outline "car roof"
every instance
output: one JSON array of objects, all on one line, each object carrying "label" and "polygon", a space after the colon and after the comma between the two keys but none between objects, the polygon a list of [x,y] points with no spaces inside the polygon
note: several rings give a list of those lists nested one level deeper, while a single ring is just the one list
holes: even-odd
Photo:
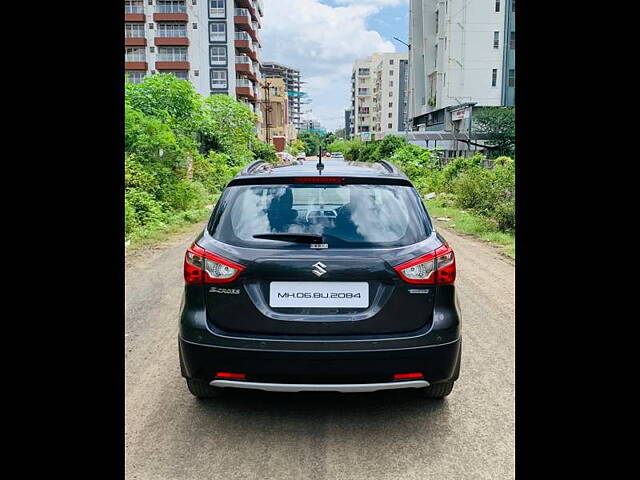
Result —
[{"label": "car roof", "polygon": [[[410,184],[406,176],[393,165],[385,161],[377,162],[358,162],[328,159],[322,161],[323,167],[321,175],[335,177],[339,177],[375,179],[382,181],[389,180],[396,180],[392,183]],[[274,165],[267,162],[259,161],[253,162],[236,176],[230,184],[268,183],[269,180],[290,177],[315,176],[320,175],[317,160],[307,160],[291,163]]]}]

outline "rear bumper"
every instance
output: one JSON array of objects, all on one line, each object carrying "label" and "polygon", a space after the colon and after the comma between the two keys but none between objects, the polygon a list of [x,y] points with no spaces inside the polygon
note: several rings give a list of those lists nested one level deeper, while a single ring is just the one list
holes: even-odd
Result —
[{"label": "rear bumper", "polygon": [[194,343],[180,338],[179,343],[182,376],[211,382],[215,380],[216,372],[246,373],[246,385],[250,382],[268,384],[298,384],[294,388],[299,389],[300,384],[314,385],[387,384],[392,382],[394,373],[421,372],[428,385],[457,379],[458,365],[461,346],[461,339],[442,344],[416,348],[376,351],[363,350],[353,351],[271,351],[221,347]]},{"label": "rear bumper", "polygon": [[222,388],[232,388],[253,389],[266,391],[283,392],[322,391],[335,391],[345,393],[356,393],[407,388],[421,388],[429,386],[429,383],[423,380],[406,381],[398,382],[376,383],[344,384],[291,384],[252,382],[241,381],[219,380],[212,380],[209,385]]}]

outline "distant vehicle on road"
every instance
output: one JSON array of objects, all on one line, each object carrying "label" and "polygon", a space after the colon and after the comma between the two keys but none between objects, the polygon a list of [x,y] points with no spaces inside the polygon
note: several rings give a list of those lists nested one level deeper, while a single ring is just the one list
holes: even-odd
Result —
[{"label": "distant vehicle on road", "polygon": [[306,154],[305,152],[301,152],[297,154],[296,158],[299,160],[305,160],[306,158]]},{"label": "distant vehicle on road", "polygon": [[338,160],[344,160],[344,157],[342,153],[340,152],[335,152],[331,153],[331,158]]},{"label": "distant vehicle on road", "polygon": [[313,162],[277,166],[258,160],[249,165],[226,186],[207,226],[186,252],[183,268],[185,283],[179,324],[179,357],[181,372],[191,393],[197,397],[215,397],[228,388],[251,389],[281,392],[316,391],[362,392],[397,389],[413,389],[425,398],[442,398],[450,394],[459,375],[461,359],[461,315],[455,289],[456,263],[453,250],[435,229],[416,189],[405,175],[388,162],[368,163],[328,163],[322,170]]}]

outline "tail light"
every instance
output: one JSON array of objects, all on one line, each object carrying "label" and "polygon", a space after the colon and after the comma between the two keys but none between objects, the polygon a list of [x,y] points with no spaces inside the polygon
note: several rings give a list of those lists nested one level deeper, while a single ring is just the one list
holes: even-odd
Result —
[{"label": "tail light", "polygon": [[184,276],[186,284],[197,285],[216,283],[226,283],[235,280],[244,268],[244,267],[205,250],[201,247],[194,243],[187,251],[185,255],[184,268]]},{"label": "tail light", "polygon": [[405,281],[409,283],[420,284],[436,284],[441,285],[454,284],[456,276],[456,269],[454,251],[447,245],[443,245],[434,251],[410,261],[394,267],[394,268]]}]

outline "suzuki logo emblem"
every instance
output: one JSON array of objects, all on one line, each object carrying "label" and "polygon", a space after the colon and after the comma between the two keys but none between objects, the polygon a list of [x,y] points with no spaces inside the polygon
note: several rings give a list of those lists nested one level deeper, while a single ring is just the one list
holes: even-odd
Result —
[{"label": "suzuki logo emblem", "polygon": [[318,262],[312,266],[315,267],[312,271],[315,275],[319,277],[327,273],[326,266],[326,265],[321,262]]}]

